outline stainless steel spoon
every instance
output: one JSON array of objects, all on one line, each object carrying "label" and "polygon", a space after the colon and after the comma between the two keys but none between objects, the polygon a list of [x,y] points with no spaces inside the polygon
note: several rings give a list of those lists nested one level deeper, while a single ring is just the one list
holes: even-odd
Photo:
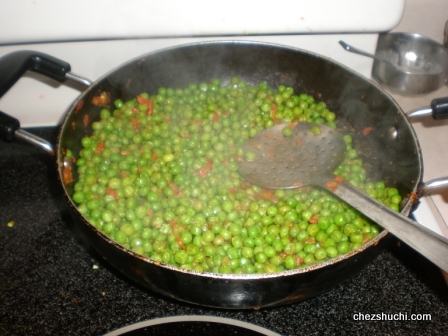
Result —
[{"label": "stainless steel spoon", "polygon": [[364,51],[354,47],[341,40],[340,39],[339,43],[344,49],[350,52],[354,53],[368,57],[372,58],[378,61],[386,63],[391,66],[395,68],[398,68],[399,66],[385,59],[383,59],[375,55]]},{"label": "stainless steel spoon", "polygon": [[[288,124],[280,124],[261,132],[244,144],[245,160],[239,164],[239,172],[244,179],[258,186],[271,189],[290,189],[308,185],[315,185],[325,188],[390,232],[448,273],[448,240],[398,212],[393,210],[372,198],[364,192],[348,183],[335,180],[334,171],[344,160],[346,152],[346,146],[342,134],[326,126],[312,123],[299,123],[293,127]],[[285,135],[288,130],[293,134]]]}]

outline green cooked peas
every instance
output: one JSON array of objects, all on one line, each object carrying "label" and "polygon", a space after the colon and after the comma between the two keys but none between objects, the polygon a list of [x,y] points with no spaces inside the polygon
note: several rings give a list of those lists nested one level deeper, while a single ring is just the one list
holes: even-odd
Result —
[{"label": "green cooked peas", "polygon": [[319,248],[315,251],[314,256],[316,260],[323,260],[327,258],[327,251],[323,248]]},{"label": "green cooked peas", "polygon": [[[80,211],[94,225],[121,245],[154,260],[197,271],[245,274],[278,272],[315,264],[349,252],[380,233],[380,228],[325,191],[308,187],[289,190],[268,191],[243,181],[238,172],[238,162],[255,160],[257,153],[243,150],[244,142],[265,128],[279,123],[314,122],[337,128],[337,112],[308,94],[294,92],[292,86],[280,85],[274,90],[264,83],[253,86],[234,76],[226,86],[219,80],[190,84],[183,88],[160,88],[154,93],[143,93],[129,101],[114,100],[114,110],[98,109],[100,119],[92,123],[93,134],[80,139],[82,148],[76,161],[79,178],[74,187],[73,199]],[[402,198],[397,189],[382,182],[369,180],[354,137],[345,133],[344,138],[347,148],[347,155],[342,165],[334,173],[354,184],[393,209],[398,210]],[[292,136],[293,126],[283,128],[283,136]],[[74,159],[73,151],[67,150],[67,159]],[[320,135],[320,127],[314,127],[313,134]]]},{"label": "green cooked peas", "polygon": [[288,126],[286,127],[282,130],[283,135],[286,137],[290,137],[293,133],[293,131],[291,127]]}]

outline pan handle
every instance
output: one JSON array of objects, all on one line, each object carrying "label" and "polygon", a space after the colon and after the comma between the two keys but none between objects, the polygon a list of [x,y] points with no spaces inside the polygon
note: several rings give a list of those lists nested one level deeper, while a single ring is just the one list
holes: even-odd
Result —
[{"label": "pan handle", "polygon": [[423,196],[434,192],[442,190],[446,190],[448,187],[448,177],[440,177],[442,178],[438,178],[430,180],[420,184],[418,192],[419,196]]},{"label": "pan handle", "polygon": [[36,51],[24,50],[13,52],[0,58],[0,98],[28,71],[36,72],[46,76],[59,82],[63,82],[68,79],[72,80],[87,87],[93,83],[90,80],[70,72],[71,68],[70,64],[47,54]]},{"label": "pan handle", "polygon": [[[70,72],[71,68],[70,64],[54,57],[40,52],[27,50],[23,50],[10,53],[0,58],[0,98],[28,71],[36,72],[46,76],[59,82],[63,82],[66,80],[71,80],[81,84],[87,87],[93,83],[89,80]],[[20,122],[15,118],[5,113],[0,111],[0,139],[9,142],[13,140],[17,137],[38,146],[53,155],[54,152],[51,144],[44,140],[37,137],[32,134],[20,129]]]},{"label": "pan handle", "polygon": [[448,97],[442,97],[440,98],[436,98],[431,101],[430,107],[426,107],[420,108],[406,112],[406,116],[411,119],[414,118],[419,118],[428,116],[432,115],[433,119],[437,120],[448,119]]},{"label": "pan handle", "polygon": [[11,142],[17,138],[19,138],[38,147],[42,149],[52,156],[55,154],[54,149],[52,144],[43,139],[38,137],[33,134],[21,129],[20,128],[20,122],[15,118],[1,111],[0,112],[0,139],[7,142]]},{"label": "pan handle", "polygon": [[9,53],[0,59],[0,97],[4,95],[28,70],[36,72],[60,82],[65,81],[66,75],[71,69],[70,64],[51,56],[39,52],[26,50]]}]

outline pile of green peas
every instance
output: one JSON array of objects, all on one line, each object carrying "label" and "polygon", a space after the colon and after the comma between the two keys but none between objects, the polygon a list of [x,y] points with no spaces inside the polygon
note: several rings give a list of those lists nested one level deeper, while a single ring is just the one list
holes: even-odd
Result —
[{"label": "pile of green peas", "polygon": [[[126,102],[115,100],[113,108],[101,110],[101,120],[92,123],[93,134],[82,139],[83,148],[76,162],[79,178],[75,185],[73,198],[82,214],[96,227],[124,247],[158,262],[202,272],[245,274],[278,272],[308,266],[334,258],[357,248],[377,235],[381,228],[325,190],[307,187],[290,190],[266,190],[246,182],[238,175],[238,162],[245,159],[242,147],[245,141],[262,130],[281,122],[315,122],[336,128],[336,115],[322,102],[317,102],[311,95],[295,93],[292,87],[281,85],[275,90],[269,88],[267,84],[251,85],[235,76],[226,86],[217,79],[207,83],[193,83],[182,89],[160,88],[155,96],[144,93]],[[369,181],[350,135],[344,135],[348,157],[334,173],[364,190],[379,201],[397,210],[402,199],[396,188],[388,187],[381,181]]]}]

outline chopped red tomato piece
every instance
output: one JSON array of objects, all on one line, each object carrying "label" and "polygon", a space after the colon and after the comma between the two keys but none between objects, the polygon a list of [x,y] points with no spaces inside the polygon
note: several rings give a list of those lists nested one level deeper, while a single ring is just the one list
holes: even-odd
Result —
[{"label": "chopped red tomato piece", "polygon": [[365,136],[370,133],[370,132],[374,130],[374,128],[372,127],[365,127],[362,132],[363,135]]},{"label": "chopped red tomato piece", "polygon": [[142,104],[147,106],[146,114],[150,115],[153,114],[153,110],[154,100],[145,98],[140,96],[137,96],[137,100],[139,104]]},{"label": "chopped red tomato piece", "polygon": [[135,131],[139,131],[140,127],[140,122],[138,118],[132,118],[131,121],[132,127]]},{"label": "chopped red tomato piece", "polygon": [[276,104],[274,103],[271,104],[271,109],[270,113],[271,117],[275,124],[276,123],[277,125],[278,121],[277,115],[278,111],[278,108]]},{"label": "chopped red tomato piece", "polygon": [[83,115],[83,123],[84,127],[87,127],[89,123],[89,116],[90,115],[87,114]]},{"label": "chopped red tomato piece", "polygon": [[106,190],[106,195],[110,195],[111,196],[116,200],[120,199],[119,198],[117,193],[114,189],[108,188]]},{"label": "chopped red tomato piece", "polygon": [[215,111],[213,115],[212,120],[214,123],[218,122],[220,118],[220,115],[218,111]]},{"label": "chopped red tomato piece", "polygon": [[71,166],[67,166],[62,169],[63,180],[64,184],[67,185],[73,182],[73,177],[72,170]]},{"label": "chopped red tomato piece", "polygon": [[91,101],[93,105],[98,106],[106,106],[110,101],[110,94],[107,92],[101,92],[101,93],[93,97]]},{"label": "chopped red tomato piece", "polygon": [[211,160],[207,160],[207,162],[204,168],[198,171],[197,174],[198,175],[202,178],[205,178],[208,174],[212,168],[213,166],[213,162]]},{"label": "chopped red tomato piece", "polygon": [[100,154],[105,148],[104,142],[99,142],[95,150],[95,154]]}]

